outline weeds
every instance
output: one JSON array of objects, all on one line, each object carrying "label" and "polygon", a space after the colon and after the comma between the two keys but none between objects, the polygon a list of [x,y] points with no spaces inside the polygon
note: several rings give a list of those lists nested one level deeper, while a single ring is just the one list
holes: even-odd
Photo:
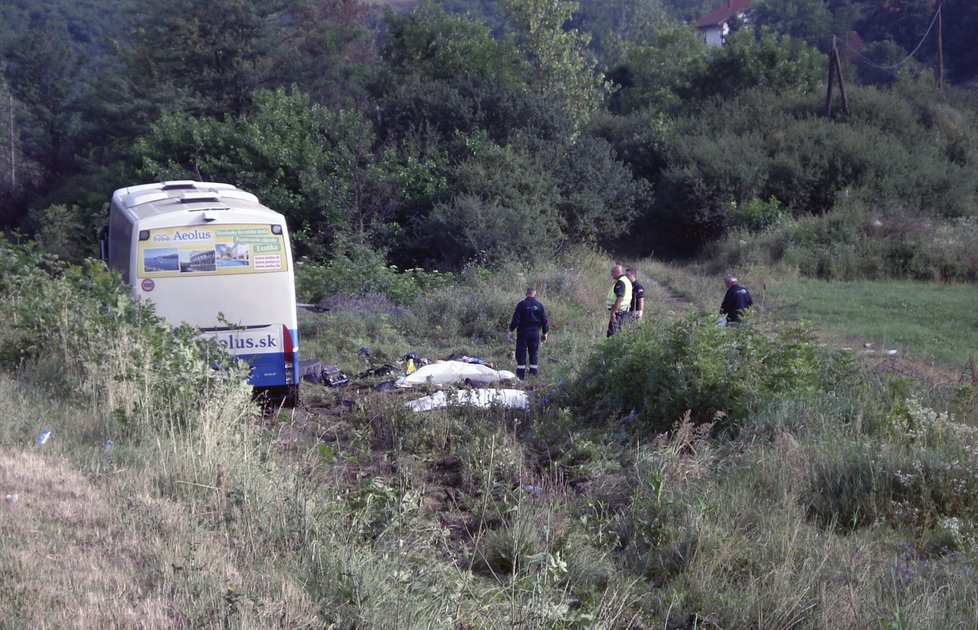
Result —
[{"label": "weeds", "polygon": [[[562,350],[531,385],[539,405],[527,412],[451,407],[422,415],[406,409],[404,394],[358,389],[307,391],[314,406],[264,418],[238,379],[209,377],[210,356],[186,332],[162,328],[149,313],[120,301],[111,277],[59,267],[54,273],[14,252],[8,258],[3,287],[37,286],[35,296],[0,291],[5,369],[0,379],[0,494],[20,497],[1,505],[0,610],[7,625],[71,625],[77,616],[105,626],[410,628],[889,627],[972,627],[978,598],[973,580],[978,534],[974,420],[966,391],[927,393],[913,380],[862,372],[856,361],[818,347],[805,327],[779,328],[761,320],[735,331],[720,329],[703,312],[641,325],[590,349],[603,330],[586,300],[605,268],[581,253],[567,252],[597,269],[508,269],[505,282],[478,268],[464,272],[464,288],[438,287],[393,312],[365,318],[339,308],[307,319],[313,351],[330,348],[354,366],[359,342],[395,357],[409,342],[435,349],[470,344],[497,359],[505,347],[487,339],[515,302],[510,281],[548,287]],[[439,324],[425,320],[456,300],[451,334],[430,341]],[[44,448],[30,446],[43,426],[54,430]],[[83,359],[58,368],[65,352]],[[484,305],[459,304],[474,295]]]}]

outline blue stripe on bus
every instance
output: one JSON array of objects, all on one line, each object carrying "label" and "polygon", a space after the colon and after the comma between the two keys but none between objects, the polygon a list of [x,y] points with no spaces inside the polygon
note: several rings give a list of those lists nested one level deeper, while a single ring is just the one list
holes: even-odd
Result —
[{"label": "blue stripe on bus", "polygon": [[[253,367],[247,383],[254,387],[267,387],[287,385],[294,385],[299,383],[299,363],[298,352],[294,351],[291,363],[291,378],[286,381],[286,371],[283,353],[236,354],[237,358],[247,361]],[[293,348],[297,347],[298,330],[289,330],[293,343]]]}]

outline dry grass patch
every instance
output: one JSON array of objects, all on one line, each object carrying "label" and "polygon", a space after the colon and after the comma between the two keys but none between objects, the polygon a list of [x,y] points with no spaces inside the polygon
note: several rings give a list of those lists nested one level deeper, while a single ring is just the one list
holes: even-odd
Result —
[{"label": "dry grass patch", "polygon": [[143,578],[149,561],[140,544],[122,525],[124,521],[99,489],[64,461],[46,457],[40,452],[3,450],[0,454],[0,490],[6,497],[0,509],[0,547],[3,553],[0,565],[4,578],[0,583],[0,618],[14,627],[19,622],[64,627],[125,627],[170,625],[169,604],[158,594],[147,591]]},{"label": "dry grass patch", "polygon": [[285,574],[291,564],[274,545],[264,545],[264,558],[250,529],[261,526],[249,517],[242,524],[225,523],[221,515],[233,512],[220,489],[213,501],[176,501],[158,494],[156,476],[142,467],[117,468],[107,463],[93,480],[54,451],[30,450],[0,452],[0,495],[12,498],[0,504],[0,618],[4,627],[137,627],[155,628],[238,627],[321,627],[320,610],[295,576]]}]

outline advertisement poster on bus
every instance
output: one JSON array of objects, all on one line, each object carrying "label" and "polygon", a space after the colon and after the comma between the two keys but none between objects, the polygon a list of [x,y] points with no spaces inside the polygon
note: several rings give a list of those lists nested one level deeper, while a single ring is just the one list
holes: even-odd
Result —
[{"label": "advertisement poster on bus", "polygon": [[138,247],[139,277],[169,277],[277,272],[288,271],[284,236],[280,233],[273,233],[271,225],[206,225],[204,226],[167,228],[150,230],[148,239],[140,241]]}]

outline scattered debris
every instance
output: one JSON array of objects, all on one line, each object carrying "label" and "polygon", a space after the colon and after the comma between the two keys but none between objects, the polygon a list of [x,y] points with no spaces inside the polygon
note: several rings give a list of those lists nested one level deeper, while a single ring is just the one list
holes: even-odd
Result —
[{"label": "scattered debris", "polygon": [[871,344],[864,344],[865,349],[861,350],[856,353],[859,356],[872,356],[880,354],[884,354],[890,356],[896,356],[899,350],[893,349],[878,351],[867,346]]},{"label": "scattered debris", "polygon": [[44,429],[37,438],[35,442],[36,446],[42,446],[47,443],[52,433],[50,429]]},{"label": "scattered debris", "polygon": [[313,359],[309,360],[301,361],[299,366],[301,381],[324,385],[331,387],[338,387],[349,383],[349,378],[334,364],[322,365],[318,359]]},{"label": "scattered debris", "polygon": [[503,370],[498,371],[481,364],[473,364],[456,361],[443,361],[420,367],[413,373],[397,380],[396,384],[400,387],[409,387],[428,384],[440,386],[461,382],[474,385],[482,385],[516,378],[514,373]]},{"label": "scattered debris", "polygon": [[468,390],[440,391],[404,404],[414,411],[424,411],[456,405],[474,406],[484,408],[488,408],[496,405],[507,408],[522,409],[527,409],[529,405],[527,393],[523,390],[509,389],[474,389]]},{"label": "scattered debris", "polygon": [[306,382],[321,383],[321,372],[322,368],[321,363],[318,359],[311,359],[309,360],[300,360],[299,365],[299,372],[300,380]]},{"label": "scattered debris", "polygon": [[388,364],[372,367],[356,375],[358,379],[381,376],[387,376],[399,371],[396,367]]},{"label": "scattered debris", "polygon": [[323,383],[331,387],[338,387],[346,384],[349,382],[349,378],[342,372],[340,370],[337,365],[331,364],[329,365],[325,365],[322,370],[322,379]]}]

